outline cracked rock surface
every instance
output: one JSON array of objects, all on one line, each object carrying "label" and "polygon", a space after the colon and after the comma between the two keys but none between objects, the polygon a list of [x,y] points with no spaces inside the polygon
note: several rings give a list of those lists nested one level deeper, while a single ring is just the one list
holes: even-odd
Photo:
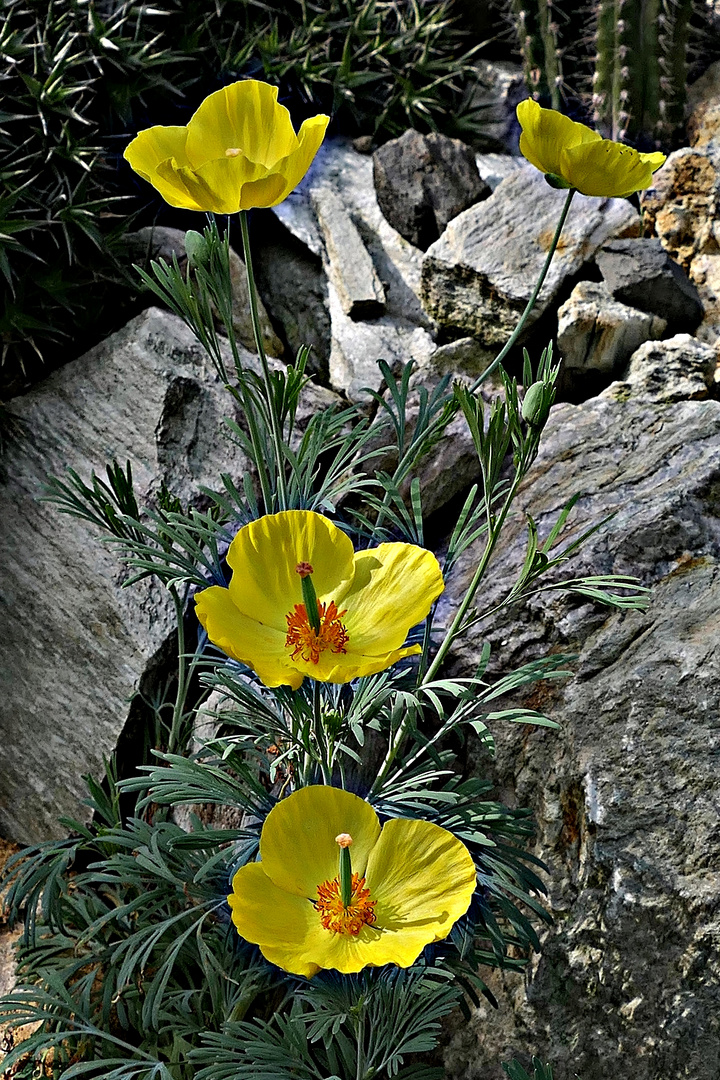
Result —
[{"label": "cracked rock surface", "polygon": [[[614,514],[570,562],[561,576],[612,572],[638,575],[650,590],[648,610],[621,612],[550,592],[479,631],[455,656],[456,669],[466,675],[473,668],[484,636],[502,649],[503,670],[549,652],[575,653],[574,678],[536,684],[524,703],[548,712],[560,725],[559,732],[494,725],[498,758],[492,766],[501,797],[533,809],[537,824],[536,854],[548,865],[549,906],[556,922],[541,933],[542,952],[533,958],[525,977],[492,975],[490,985],[501,1003],[498,1011],[484,1004],[449,1034],[443,1059],[452,1080],[482,1080],[497,1073],[497,1061],[534,1054],[553,1063],[555,1080],[604,1080],[614,1072],[641,1080],[715,1080],[720,1069],[720,965],[718,961],[720,866],[717,783],[720,736],[720,402],[709,400],[664,404],[641,392],[618,401],[612,388],[579,406],[564,404],[553,410],[539,455],[519,502],[538,522],[542,540],[564,503],[578,490],[584,492],[571,519],[572,534]],[[488,606],[512,583],[512,570],[522,564],[525,531],[520,519],[513,522],[491,568],[490,587],[482,602]],[[448,588],[447,614],[471,570],[466,561]]]}]

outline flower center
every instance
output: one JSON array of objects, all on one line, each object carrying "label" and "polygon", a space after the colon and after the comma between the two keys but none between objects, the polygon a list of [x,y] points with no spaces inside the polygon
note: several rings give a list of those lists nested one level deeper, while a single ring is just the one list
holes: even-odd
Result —
[{"label": "flower center", "polygon": [[320,603],[317,599],[312,582],[313,567],[308,562],[299,562],[295,568],[301,579],[304,603],[294,605],[293,610],[286,615],[288,629],[285,645],[292,650],[292,660],[300,658],[307,662],[318,663],[320,654],[328,649],[335,653],[344,653],[349,636],[341,620],[347,609],[339,611],[334,601],[327,603]]},{"label": "flower center", "polygon": [[314,902],[324,928],[339,933],[357,936],[365,924],[372,925],[376,920],[374,908],[376,901],[370,900],[370,892],[365,883],[365,878],[352,872],[350,903],[346,906],[342,902],[340,876],[326,881],[317,887],[318,899]]}]

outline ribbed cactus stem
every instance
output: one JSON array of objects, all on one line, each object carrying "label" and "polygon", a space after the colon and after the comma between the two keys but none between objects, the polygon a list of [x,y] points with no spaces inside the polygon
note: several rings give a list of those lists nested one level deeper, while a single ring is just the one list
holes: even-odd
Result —
[{"label": "ribbed cactus stem", "polygon": [[617,0],[602,0],[597,4],[596,19],[596,41],[595,70],[593,78],[593,118],[595,126],[605,135],[609,135],[611,129],[613,82],[616,67],[615,61],[616,55]]},{"label": "ribbed cactus stem", "polygon": [[696,0],[662,0],[662,17],[658,34],[660,76],[659,83],[658,117],[656,123],[656,134],[658,139],[669,136],[683,121],[688,67],[687,56],[691,17],[696,6]]},{"label": "ribbed cactus stem", "polygon": [[557,20],[558,13],[552,0],[538,0],[538,21],[540,38],[542,42],[545,66],[545,78],[551,107],[559,110],[561,103],[562,68],[561,63],[562,53],[559,42],[559,24]]},{"label": "ribbed cactus stem", "polygon": [[[536,99],[555,108],[563,108],[563,87],[568,86],[569,98],[582,98],[582,85],[592,68],[592,119],[597,129],[605,136],[646,149],[667,145],[683,120],[687,74],[687,57],[690,34],[711,20],[705,0],[559,0],[503,0],[514,23],[522,55],[528,87]],[[587,35],[586,28],[594,23],[594,41]]]},{"label": "ribbed cactus stem", "polygon": [[538,0],[511,0],[510,6],[522,58],[526,84],[531,94],[539,100],[547,96],[547,79],[545,73],[545,61],[542,38],[539,32],[538,17]]}]

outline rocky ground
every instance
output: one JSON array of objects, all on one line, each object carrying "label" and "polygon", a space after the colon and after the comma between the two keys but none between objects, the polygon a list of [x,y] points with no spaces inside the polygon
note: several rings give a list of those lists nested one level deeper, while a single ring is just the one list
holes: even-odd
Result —
[{"label": "rocky ground", "polygon": [[[720,333],[720,65],[716,65],[692,88],[688,146],[673,153],[640,204],[578,197],[525,342],[534,358],[551,337],[564,361],[562,402],[553,410],[540,454],[519,501],[544,531],[571,495],[582,492],[571,521],[574,532],[612,514],[570,571],[637,574],[651,590],[647,612],[615,612],[548,594],[482,631],[502,665],[557,651],[577,653],[574,678],[554,686],[548,707],[561,731],[498,730],[494,773],[504,798],[532,807],[538,824],[536,852],[547,864],[553,922],[525,977],[494,977],[500,1010],[483,1007],[448,1031],[444,1054],[448,1078],[468,1080],[499,1076],[498,1060],[537,1052],[556,1063],[555,1080],[601,1080],[611,1067],[638,1080],[715,1080],[720,1070],[718,922],[720,698],[720,405],[717,374]],[[240,449],[220,434],[228,400],[195,340],[175,316],[153,309],[10,404],[20,433],[4,456],[0,514],[5,570],[1,604],[8,633],[1,643],[3,739],[0,745],[0,836],[21,844],[61,835],[58,814],[84,818],[82,774],[101,772],[102,760],[121,743],[131,753],[147,697],[165,680],[173,662],[173,608],[157,585],[121,589],[122,569],[111,546],[99,544],[93,528],[36,500],[46,476],[70,465],[85,479],[109,459],[132,459],[139,493],[152,504],[164,482],[187,503],[225,471],[238,480],[246,466]],[[336,397],[353,401],[382,384],[376,361],[416,361],[416,379],[432,385],[443,373],[472,377],[482,371],[517,320],[544,258],[563,199],[527,163],[502,151],[512,144],[511,108],[520,83],[510,70],[493,84],[497,100],[488,152],[475,156],[452,140],[408,134],[372,155],[344,140],[328,143],[297,193],[254,224],[266,346],[280,358],[311,342],[316,385],[305,392],[303,416]],[[429,510],[437,512],[475,480],[474,455],[458,421],[421,476]],[[523,559],[524,524],[518,514],[493,567],[492,588],[500,594]],[[138,251],[183,252],[182,234],[166,229],[135,234]],[[240,259],[234,262],[238,336],[252,347]],[[473,563],[469,551],[448,588],[442,612],[449,617]],[[9,985],[11,944],[0,923],[0,991]],[[471,641],[452,658],[456,671],[470,670],[479,645]]]}]

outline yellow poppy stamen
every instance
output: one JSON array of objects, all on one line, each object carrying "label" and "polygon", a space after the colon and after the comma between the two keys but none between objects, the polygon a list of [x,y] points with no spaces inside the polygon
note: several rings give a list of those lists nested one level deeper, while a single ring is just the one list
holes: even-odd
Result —
[{"label": "yellow poppy stamen", "polygon": [[[373,925],[376,920],[374,908],[376,901],[370,899],[370,890],[366,887],[365,878],[353,872],[349,883],[350,893],[348,903],[344,903],[340,876],[319,885],[317,889],[318,899],[314,902],[324,928],[342,934],[358,936],[364,925]],[[341,868],[343,855],[347,855],[349,863],[349,848],[341,846]]]},{"label": "yellow poppy stamen", "polygon": [[313,567],[309,562],[299,562],[295,568],[301,579],[304,604],[296,604],[286,616],[288,630],[285,643],[292,651],[292,660],[300,657],[307,662],[318,663],[320,654],[328,649],[335,653],[345,653],[349,636],[345,627],[340,620],[347,610],[338,611],[336,602],[322,603],[318,602],[312,579]]}]

